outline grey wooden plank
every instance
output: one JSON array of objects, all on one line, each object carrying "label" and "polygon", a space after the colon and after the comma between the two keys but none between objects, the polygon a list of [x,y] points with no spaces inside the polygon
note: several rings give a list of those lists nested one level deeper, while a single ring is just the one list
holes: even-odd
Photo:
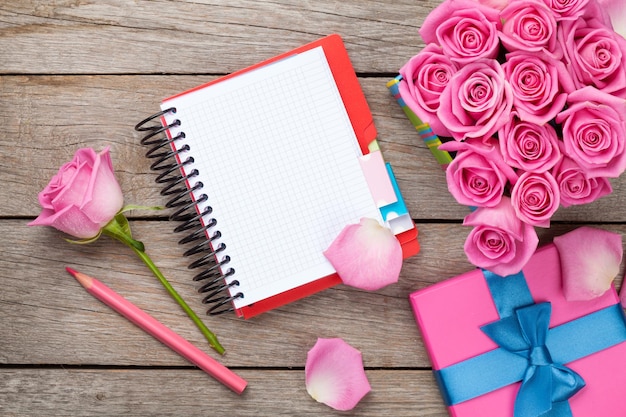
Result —
[{"label": "grey wooden plank", "polygon": [[378,0],[334,2],[329,0],[313,2],[285,1],[263,2],[240,0],[226,2],[204,1],[156,1],[108,0],[95,3],[68,1],[63,2],[7,0],[0,9],[0,40],[4,46],[0,50],[0,73],[29,74],[70,74],[157,73],[185,74],[202,73],[227,73],[332,33],[343,35],[358,72],[394,72],[423,45],[416,31],[425,16],[438,2],[434,1],[416,2],[405,0],[390,3]]},{"label": "grey wooden plank", "polygon": [[392,415],[398,417],[408,416],[443,417],[447,415],[430,371],[384,370],[366,370],[372,389],[351,412],[338,412],[312,399],[305,390],[304,370],[280,370],[246,369],[238,371],[250,384],[242,396],[230,392],[199,370],[191,369],[83,369],[79,368],[23,369],[0,369],[0,412],[7,417],[18,417],[39,415],[54,416],[80,415],[84,417],[95,416],[204,416],[208,415],[229,416],[331,416],[335,415],[364,416]]}]

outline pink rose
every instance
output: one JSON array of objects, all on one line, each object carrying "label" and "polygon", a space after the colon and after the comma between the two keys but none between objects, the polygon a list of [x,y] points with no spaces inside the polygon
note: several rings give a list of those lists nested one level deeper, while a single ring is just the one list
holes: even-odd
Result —
[{"label": "pink rose", "polygon": [[592,87],[586,87],[571,93],[568,97],[568,108],[557,115],[556,122],[562,124],[563,152],[581,166],[587,177],[605,177],[614,178],[619,176],[626,168],[626,100],[602,92]]},{"label": "pink rose", "polygon": [[511,201],[516,214],[521,220],[530,225],[542,227],[549,227],[550,218],[555,213],[559,206],[560,200],[560,193],[558,184],[550,172],[537,173],[531,172],[527,172],[522,174],[514,186],[511,192]]},{"label": "pink rose", "polygon": [[544,0],[545,4],[552,10],[555,16],[558,21],[565,20],[574,20],[586,13],[585,12],[590,1],[588,0]]},{"label": "pink rose", "polygon": [[568,207],[572,205],[580,205],[590,203],[612,192],[612,187],[608,179],[603,177],[586,177],[583,169],[570,158],[564,157],[560,163],[555,169],[554,176],[559,186],[562,207]]},{"label": "pink rose", "polygon": [[501,17],[504,21],[502,30],[500,36],[502,43],[509,52],[520,50],[531,52],[538,52],[543,51],[552,57],[560,59],[562,55],[561,49],[557,39],[557,26],[554,14],[544,3],[537,0],[527,0],[523,1],[512,1],[501,13]]},{"label": "pink rose", "polygon": [[436,116],[436,112],[439,107],[439,102],[441,93],[453,75],[459,69],[448,57],[443,54],[440,46],[433,44],[428,44],[422,51],[408,61],[399,71],[403,78],[399,85],[399,92],[406,104],[421,120],[429,124],[436,135],[443,136],[450,136],[448,130],[439,120]]},{"label": "pink rose", "polygon": [[531,171],[539,173],[547,171],[556,165],[562,157],[559,147],[559,142],[556,131],[551,125],[547,124],[540,125],[530,122],[521,121],[517,116],[516,112],[514,111],[509,122],[504,125],[498,132],[499,146],[505,162],[511,166],[526,171]]},{"label": "pink rose", "polygon": [[466,65],[454,75],[442,93],[440,106],[436,114],[441,122],[446,126],[455,140],[459,141],[473,137],[491,137],[509,118],[513,103],[513,95],[511,87],[505,79],[503,69],[496,60],[484,59]]},{"label": "pink rose", "polygon": [[446,0],[428,15],[419,31],[425,43],[435,43],[441,46],[444,52],[452,61],[464,64],[471,62],[479,58],[494,58],[498,55],[499,49],[498,31],[501,27],[498,10],[471,0]]},{"label": "pink rose", "polygon": [[446,170],[446,177],[449,191],[458,202],[463,205],[483,207],[492,207],[500,202],[506,183],[506,179],[504,176],[490,160],[481,155],[471,151],[464,151],[457,154]]},{"label": "pink rose", "polygon": [[559,38],[564,51],[564,61],[573,78],[577,88],[582,88],[589,85],[594,86],[598,89],[626,99],[626,40],[617,34],[598,19],[579,19],[572,21],[563,21],[559,28]]},{"label": "pink rose", "polygon": [[506,61],[502,66],[507,80],[512,88],[514,99],[514,106],[521,120],[543,125],[554,118],[558,112],[562,110],[568,97],[566,93],[575,90],[573,81],[563,63],[540,52],[531,53],[523,51],[517,51],[506,55]]},{"label": "pink rose", "polygon": [[43,210],[38,217],[28,225],[38,225],[51,226],[70,235],[80,239],[92,238],[98,235],[101,228],[111,221],[116,214],[123,208],[123,197],[121,189],[113,173],[113,169],[108,147],[98,154],[91,148],[80,149],[76,152],[72,161],[63,165],[45,188],[37,195]]},{"label": "pink rose", "polygon": [[446,177],[449,191],[460,204],[469,206],[486,207],[492,207],[499,204],[506,186],[509,181],[513,183],[517,180],[517,176],[512,168],[505,163],[498,149],[496,139],[492,138],[486,140],[472,139],[462,142],[451,141],[439,146],[439,149],[458,152],[446,170]]},{"label": "pink rose", "polygon": [[463,225],[475,227],[467,237],[464,247],[468,259],[472,264],[503,276],[519,273],[536,250],[538,243],[538,238],[534,227],[521,221],[516,215],[508,197],[503,197],[501,201],[497,206],[490,208],[484,207],[476,210],[465,217]]}]

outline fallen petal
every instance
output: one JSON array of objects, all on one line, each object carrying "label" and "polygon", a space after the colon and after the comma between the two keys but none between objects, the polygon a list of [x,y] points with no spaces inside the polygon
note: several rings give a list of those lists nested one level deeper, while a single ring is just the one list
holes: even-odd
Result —
[{"label": "fallen petal", "polygon": [[361,353],[343,340],[339,338],[324,339],[319,337],[317,342],[308,353],[305,368],[305,382],[307,391],[313,399],[337,410],[345,411],[353,409],[357,404],[371,389],[370,385],[364,370]]},{"label": "fallen petal", "polygon": [[574,301],[589,300],[600,296],[606,292],[619,272],[623,252],[621,235],[604,230],[585,226],[561,236],[555,237],[553,241],[559,252],[563,279],[563,290],[567,301]]},{"label": "fallen petal", "polygon": [[345,227],[324,253],[342,280],[344,284],[367,290],[377,290],[389,284],[397,282],[402,265],[402,249],[400,243],[389,229],[380,225],[376,220],[368,218],[362,218],[359,224],[352,224]]},{"label": "fallen petal", "polygon": [[626,3],[622,0],[599,0],[598,2],[600,5],[609,16],[614,30],[623,37],[626,37]]}]

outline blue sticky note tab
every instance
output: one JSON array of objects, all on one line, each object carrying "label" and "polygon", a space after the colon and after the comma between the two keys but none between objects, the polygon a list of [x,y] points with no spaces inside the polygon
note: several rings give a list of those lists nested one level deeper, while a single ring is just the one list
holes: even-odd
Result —
[{"label": "blue sticky note tab", "polygon": [[408,210],[399,189],[396,179],[390,164],[386,163],[387,172],[397,199],[397,201],[391,204],[381,207],[380,210],[383,220],[387,221],[393,218],[408,214]]},{"label": "blue sticky note tab", "polygon": [[390,164],[386,162],[386,168],[397,199],[397,201],[391,204],[381,207],[380,210],[381,215],[384,221],[388,223],[392,231],[396,235],[405,231],[413,229],[414,225],[402,196],[394,174]]}]

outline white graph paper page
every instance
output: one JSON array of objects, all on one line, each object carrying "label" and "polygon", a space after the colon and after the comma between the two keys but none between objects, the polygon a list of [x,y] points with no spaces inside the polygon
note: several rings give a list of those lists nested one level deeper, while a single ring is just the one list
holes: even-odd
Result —
[{"label": "white graph paper page", "polygon": [[218,258],[228,255],[232,261],[224,268],[234,268],[235,274],[228,279],[239,281],[240,285],[231,289],[232,293],[243,292],[244,298],[235,301],[235,307],[239,308],[323,277],[335,272],[322,253],[346,225],[358,222],[361,217],[381,218],[358,161],[361,151],[322,48],[318,47],[308,51],[164,102],[161,108],[176,107],[176,114],[168,116],[168,123],[179,118],[182,126],[170,131],[174,135],[183,130],[190,150],[180,155],[183,160],[190,155],[194,157],[194,164],[186,168],[187,172],[195,168],[201,173],[190,182],[202,181],[204,188],[195,195],[207,194],[208,202],[199,205],[200,211],[210,204],[221,237],[215,244],[225,243],[226,249]]}]

